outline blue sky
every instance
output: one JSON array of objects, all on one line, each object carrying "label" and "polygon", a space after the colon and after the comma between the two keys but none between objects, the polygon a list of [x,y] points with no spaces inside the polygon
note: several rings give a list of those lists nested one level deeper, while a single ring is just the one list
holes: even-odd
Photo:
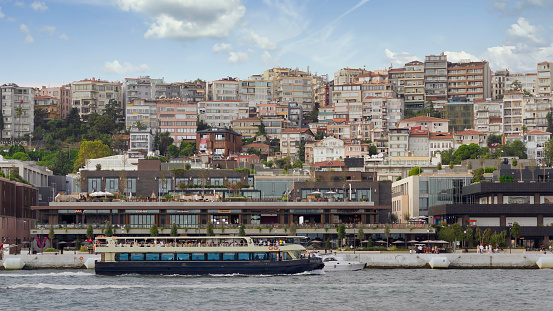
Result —
[{"label": "blue sky", "polygon": [[415,59],[423,60],[425,55],[446,52],[450,61],[469,58],[473,60],[488,60],[493,70],[508,68],[513,72],[535,71],[537,62],[553,60],[553,0],[346,0],[340,1],[318,0],[20,0],[0,0],[0,33],[2,40],[0,84],[12,82],[28,86],[57,85],[91,77],[114,80],[145,75],[164,77],[167,82],[181,82],[199,78],[213,80],[228,76],[244,78],[276,66],[297,68],[331,76],[342,67],[364,67],[370,70],[385,69],[391,65],[396,68]]}]

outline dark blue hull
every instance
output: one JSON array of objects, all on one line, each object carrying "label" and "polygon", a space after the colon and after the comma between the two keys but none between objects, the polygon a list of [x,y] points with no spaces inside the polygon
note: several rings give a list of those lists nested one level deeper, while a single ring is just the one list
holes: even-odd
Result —
[{"label": "dark blue hull", "polygon": [[299,260],[279,261],[191,261],[187,262],[177,261],[165,262],[161,261],[155,262],[141,261],[97,262],[95,268],[96,275],[104,275],[140,274],[147,275],[195,275],[218,274],[244,274],[248,275],[259,274],[293,274],[322,269],[324,266],[320,259],[303,259]]}]

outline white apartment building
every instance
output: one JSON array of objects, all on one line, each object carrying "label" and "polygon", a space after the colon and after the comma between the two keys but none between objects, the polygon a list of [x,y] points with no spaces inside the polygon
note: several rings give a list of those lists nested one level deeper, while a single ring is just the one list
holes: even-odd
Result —
[{"label": "white apartment building", "polygon": [[0,170],[7,176],[9,175],[11,169],[15,168],[20,176],[36,187],[48,187],[48,176],[54,175],[52,171],[46,167],[38,165],[33,161],[23,161],[11,159],[6,159],[0,155]]},{"label": "white apartment building", "polygon": [[552,96],[542,96],[538,97],[530,96],[524,96],[524,109],[523,122],[527,133],[533,130],[547,131],[547,116],[552,110]]},{"label": "white apartment building", "polygon": [[553,63],[545,61],[547,62],[541,62],[537,64],[537,94],[541,96],[548,96],[552,95],[553,85],[553,81],[552,77],[553,71]]},{"label": "white apartment building", "polygon": [[212,127],[219,128],[230,128],[232,120],[240,119],[249,117],[249,103],[245,101],[237,101],[227,100],[225,101],[209,101],[199,102],[197,106],[197,111],[199,119]]},{"label": "white apartment building", "polygon": [[126,78],[123,87],[124,92],[123,93],[124,107],[130,104],[133,100],[137,99],[148,100],[155,100],[156,98],[165,97],[165,83],[163,78],[159,79],[153,79],[148,76],[142,76],[138,78]]},{"label": "white apartment building", "polygon": [[283,158],[288,156],[294,159],[298,157],[298,153],[300,145],[304,141],[310,141],[314,140],[314,136],[310,129],[304,128],[297,129],[287,129],[282,131],[280,135],[280,149]]},{"label": "white apartment building", "polygon": [[517,92],[506,92],[504,96],[503,103],[504,112],[503,114],[504,134],[510,135],[514,134],[517,135],[521,135],[522,131],[523,123],[523,109],[525,102],[524,97],[522,92],[515,91]]},{"label": "white apartment building", "polygon": [[503,101],[479,100],[475,100],[473,105],[474,113],[474,121],[473,128],[478,131],[490,134],[499,135],[503,134],[503,112],[504,114],[503,105]]},{"label": "white apartment building", "polygon": [[472,130],[466,130],[454,134],[455,148],[457,148],[462,145],[468,145],[473,143],[481,147],[487,147],[487,134],[483,132]]},{"label": "white apartment building", "polygon": [[239,83],[239,101],[247,101],[250,107],[257,107],[257,106],[270,103],[273,99],[272,92],[272,82],[268,81],[265,81],[263,75],[254,75],[245,80],[241,80]]},{"label": "white apartment building", "polygon": [[322,140],[311,144],[312,154],[312,160],[311,164],[319,162],[327,161],[342,160],[345,158],[345,145],[343,140],[332,137],[328,137]]},{"label": "white apartment building", "polygon": [[132,127],[130,130],[130,138],[129,151],[133,152],[140,152],[144,153],[148,155],[153,154],[154,150],[154,136],[151,131],[152,130],[147,129],[143,129]]},{"label": "white apartment building", "polygon": [[22,139],[25,134],[31,134],[34,130],[34,100],[35,90],[31,87],[20,87],[16,84],[3,84],[0,88],[4,128],[2,131],[2,139],[9,140],[18,139]]},{"label": "white apartment building", "polygon": [[239,92],[240,82],[235,78],[228,77],[220,80],[213,81],[211,85],[211,97],[213,101],[236,101],[240,100]]},{"label": "white apartment building", "polygon": [[544,150],[545,144],[551,137],[551,133],[543,131],[538,130],[535,130],[525,133],[524,137],[524,141],[527,149],[527,154],[529,159],[534,159],[538,161],[538,164],[542,162],[544,158]]},{"label": "white apartment building", "polygon": [[122,97],[121,82],[110,82],[93,78],[74,82],[71,85],[72,108],[77,108],[80,116],[82,120],[86,121],[91,113],[103,114],[106,104],[108,104],[110,99],[116,100],[120,106],[122,102]]},{"label": "white apartment building", "polygon": [[420,127],[421,130],[427,130],[432,133],[439,132],[448,132],[449,120],[425,116],[420,116],[416,117],[398,121],[398,128],[407,128],[407,129],[415,127]]},{"label": "white apartment building", "polygon": [[157,133],[158,124],[157,119],[157,104],[155,100],[134,99],[129,103],[127,104],[125,110],[126,126],[127,128],[140,126],[149,129],[151,129],[154,135]]},{"label": "white apartment building", "polygon": [[425,100],[425,96],[424,63],[417,61],[413,61],[406,64],[405,65],[404,87],[405,103],[405,107],[411,109],[420,109],[424,108]]},{"label": "white apartment building", "polygon": [[512,84],[516,81],[520,82],[523,90],[529,92],[531,95],[536,96],[537,84],[536,85],[537,79],[537,73],[514,73],[516,74],[511,74],[505,77],[505,92],[513,88]]}]

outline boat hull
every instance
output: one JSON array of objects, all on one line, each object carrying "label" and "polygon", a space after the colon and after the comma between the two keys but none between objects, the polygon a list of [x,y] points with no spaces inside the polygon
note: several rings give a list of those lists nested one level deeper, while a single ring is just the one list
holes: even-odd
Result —
[{"label": "boat hull", "polygon": [[330,263],[325,263],[325,267],[324,267],[323,271],[327,272],[336,271],[355,271],[362,270],[364,269],[366,265],[365,263],[355,262],[328,262]]},{"label": "boat hull", "polygon": [[323,269],[324,265],[319,259],[299,259],[301,260],[279,261],[195,261],[184,262],[180,261],[160,262],[137,261],[101,262],[97,262],[95,268],[96,275],[115,275],[130,274],[153,275],[196,275],[219,274],[243,274],[247,275],[260,274],[293,274]]}]

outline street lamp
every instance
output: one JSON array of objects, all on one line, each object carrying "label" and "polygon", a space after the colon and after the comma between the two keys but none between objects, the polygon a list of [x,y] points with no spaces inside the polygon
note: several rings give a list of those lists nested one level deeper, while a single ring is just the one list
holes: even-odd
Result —
[{"label": "street lamp", "polygon": [[463,239],[464,248],[466,249],[466,230],[464,230],[464,234]]},{"label": "street lamp", "polygon": [[510,223],[508,224],[509,236],[509,252],[511,255],[511,245],[512,247],[511,232],[512,224]]}]

